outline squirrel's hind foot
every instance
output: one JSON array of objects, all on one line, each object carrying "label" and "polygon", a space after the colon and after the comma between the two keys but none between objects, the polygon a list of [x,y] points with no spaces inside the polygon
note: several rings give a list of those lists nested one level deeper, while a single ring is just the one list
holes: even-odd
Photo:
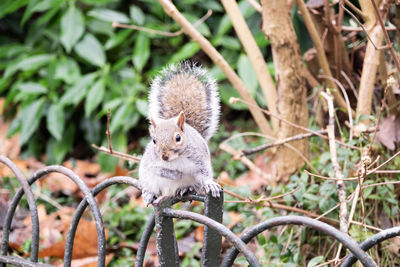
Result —
[{"label": "squirrel's hind foot", "polygon": [[146,191],[142,191],[142,197],[145,205],[148,206],[148,205],[153,203],[157,198],[158,197],[154,194],[150,192]]},{"label": "squirrel's hind foot", "polygon": [[210,193],[211,193],[212,197],[217,198],[219,198],[222,190],[221,186],[217,183],[213,181],[207,181],[204,185],[204,190],[207,194]]}]

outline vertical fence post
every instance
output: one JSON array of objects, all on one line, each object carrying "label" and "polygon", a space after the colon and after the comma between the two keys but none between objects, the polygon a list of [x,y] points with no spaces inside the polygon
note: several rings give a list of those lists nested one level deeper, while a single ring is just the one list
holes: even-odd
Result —
[{"label": "vertical fence post", "polygon": [[178,247],[176,239],[174,232],[173,219],[170,217],[166,217],[161,214],[163,209],[171,206],[172,202],[172,198],[160,198],[153,203],[155,215],[156,230],[157,238],[157,250],[159,262],[159,266],[166,267],[179,266],[179,262]]},{"label": "vertical fence post", "polygon": [[[222,239],[221,235],[216,231],[212,229],[207,226],[204,226],[204,235],[202,253],[202,259],[201,266],[206,267],[220,266],[221,245]],[[223,208],[223,192],[221,192],[221,198],[213,198],[210,193],[206,195],[204,206],[204,215],[222,224]]]}]

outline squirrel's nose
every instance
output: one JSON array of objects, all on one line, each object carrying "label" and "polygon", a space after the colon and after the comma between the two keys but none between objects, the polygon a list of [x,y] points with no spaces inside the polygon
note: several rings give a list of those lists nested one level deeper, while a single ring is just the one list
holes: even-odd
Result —
[{"label": "squirrel's nose", "polygon": [[162,153],[162,159],[165,161],[167,161],[169,157],[168,157],[167,153]]}]

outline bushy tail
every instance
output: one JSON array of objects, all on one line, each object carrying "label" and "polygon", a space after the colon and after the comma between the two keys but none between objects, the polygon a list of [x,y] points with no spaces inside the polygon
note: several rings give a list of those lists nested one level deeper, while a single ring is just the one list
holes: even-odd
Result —
[{"label": "bushy tail", "polygon": [[220,107],[218,89],[215,80],[209,76],[206,70],[192,62],[185,61],[180,63],[171,65],[163,69],[161,73],[152,81],[149,97],[149,115],[156,118],[167,119],[177,116],[182,111],[184,111],[187,123],[197,130],[203,136],[205,140],[209,140],[216,131],[219,123]]}]

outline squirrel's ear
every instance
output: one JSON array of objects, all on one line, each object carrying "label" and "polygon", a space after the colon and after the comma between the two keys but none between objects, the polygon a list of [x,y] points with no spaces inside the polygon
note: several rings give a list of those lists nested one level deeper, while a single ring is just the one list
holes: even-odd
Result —
[{"label": "squirrel's ear", "polygon": [[181,111],[178,116],[177,120],[177,124],[183,132],[184,130],[185,116],[183,111]]},{"label": "squirrel's ear", "polygon": [[150,120],[153,127],[156,128],[156,124],[155,121],[152,116],[150,116]]}]

